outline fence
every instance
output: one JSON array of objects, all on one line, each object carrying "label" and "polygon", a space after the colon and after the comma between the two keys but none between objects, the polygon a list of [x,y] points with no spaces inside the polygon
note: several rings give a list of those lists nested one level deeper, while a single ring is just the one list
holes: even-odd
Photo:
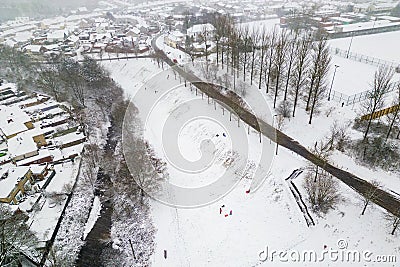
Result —
[{"label": "fence", "polygon": [[330,47],[330,50],[332,54],[336,55],[356,61],[369,64],[371,65],[380,66],[386,66],[394,68],[396,68],[400,66],[400,64],[398,63],[393,62],[384,60],[377,58],[356,53],[341,49],[332,47]]},{"label": "fence", "polygon": [[[370,89],[356,94],[351,95],[347,95],[334,90],[333,89],[330,96],[330,100],[331,99],[340,103],[341,103],[346,106],[355,104],[365,100],[369,97],[370,93]],[[389,93],[393,91],[399,86],[400,82],[397,83],[392,85],[388,91],[385,93]]]}]

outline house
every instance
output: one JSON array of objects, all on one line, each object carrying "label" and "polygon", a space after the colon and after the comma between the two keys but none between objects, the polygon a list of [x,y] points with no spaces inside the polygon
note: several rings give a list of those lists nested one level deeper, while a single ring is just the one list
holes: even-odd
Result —
[{"label": "house", "polygon": [[51,155],[49,150],[47,149],[42,149],[38,150],[38,155],[28,158],[18,161],[16,163],[17,166],[29,166],[33,164],[40,164],[49,163],[53,162],[54,157]]},{"label": "house", "polygon": [[127,31],[125,35],[127,36],[125,37],[138,37],[140,34],[140,30],[136,27],[132,27],[134,28],[129,29],[128,33]]},{"label": "house", "polygon": [[68,39],[64,41],[64,45],[65,44],[72,48],[77,49],[79,46],[80,42],[79,37],[73,34],[67,38]]},{"label": "house", "polygon": [[38,165],[40,164],[33,164],[29,166],[32,173],[33,178],[36,180],[44,180],[47,175],[48,175],[49,171],[49,164],[45,163],[47,164]]},{"label": "house", "polygon": [[84,19],[83,19],[77,24],[80,29],[86,29],[90,27],[91,25],[91,24],[88,20]]},{"label": "house", "polygon": [[63,30],[57,30],[52,32],[51,32],[47,34],[47,41],[53,43],[57,42],[61,42],[65,40],[67,37],[67,33]]},{"label": "house", "polygon": [[86,138],[84,134],[82,133],[76,132],[72,132],[74,133],[71,133],[54,138],[54,144],[58,146],[63,149],[64,148],[65,148],[77,145],[82,143],[86,141]]},{"label": "house", "polygon": [[12,204],[17,204],[23,200],[25,193],[31,190],[34,184],[34,180],[32,174],[32,172],[28,166],[24,166],[22,167],[12,167],[2,172],[0,171],[1,176],[0,177],[0,202]]},{"label": "house", "polygon": [[184,43],[184,34],[178,31],[174,31],[172,32],[166,36],[165,35],[164,41],[166,44],[174,48],[176,48]]},{"label": "house", "polygon": [[44,52],[44,49],[42,45],[26,45],[26,46],[22,48],[22,51],[32,55],[36,55],[40,54]]},{"label": "house", "polygon": [[209,34],[211,39],[211,37],[215,30],[214,26],[212,24],[209,23],[205,24],[200,24],[194,25],[191,27],[187,29],[187,36],[188,36],[196,41],[202,40],[201,39],[202,35],[205,33]]},{"label": "house", "polygon": [[8,145],[8,149],[10,156],[14,162],[20,160],[32,157],[38,155],[38,148],[36,143],[30,135],[25,135],[21,133],[16,135],[16,136],[12,138],[7,140]]},{"label": "house", "polygon": [[20,108],[16,106],[11,107],[2,105],[0,105],[0,132],[4,135],[6,139],[9,139],[17,135],[17,134],[34,128],[31,119],[27,113],[26,113]]}]

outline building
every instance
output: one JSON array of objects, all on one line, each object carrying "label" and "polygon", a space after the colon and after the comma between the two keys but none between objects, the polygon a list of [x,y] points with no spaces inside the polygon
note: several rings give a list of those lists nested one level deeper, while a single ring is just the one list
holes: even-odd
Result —
[{"label": "building", "polygon": [[184,34],[178,31],[174,31],[164,37],[164,42],[168,45],[174,48],[176,48],[184,43]]},{"label": "building", "polygon": [[27,135],[23,135],[25,134],[21,133],[12,138],[7,140],[8,145],[8,149],[10,156],[13,161],[17,161],[28,158],[38,155],[38,149],[37,145],[33,139],[29,134]]},{"label": "building", "polygon": [[65,31],[63,30],[57,30],[52,32],[51,32],[47,34],[47,41],[51,43],[59,42],[63,42],[67,37],[67,35]]},{"label": "building", "polygon": [[30,167],[24,166],[22,167],[12,167],[0,173],[1,177],[0,178],[0,202],[12,204],[17,204],[23,200],[25,193],[31,190],[33,185],[34,185],[34,181]]},{"label": "building", "polygon": [[0,105],[0,130],[3,136],[7,139],[9,139],[17,135],[17,134],[34,128],[31,119],[28,114],[27,114],[20,108],[16,106],[11,107],[2,105]]},{"label": "building", "polygon": [[211,39],[211,37],[215,30],[214,26],[212,24],[209,23],[205,24],[200,24],[194,25],[191,27],[187,29],[187,36],[194,39],[194,41],[198,41],[202,39],[202,35],[205,33],[209,34]]}]

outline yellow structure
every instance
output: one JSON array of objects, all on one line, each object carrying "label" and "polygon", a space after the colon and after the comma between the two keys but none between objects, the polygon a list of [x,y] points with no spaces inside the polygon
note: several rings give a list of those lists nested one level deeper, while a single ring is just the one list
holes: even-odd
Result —
[{"label": "yellow structure", "polygon": [[394,106],[380,110],[377,111],[373,113],[365,115],[361,117],[361,120],[365,120],[374,119],[381,117],[388,114],[396,112],[400,110],[400,105],[396,105]]}]

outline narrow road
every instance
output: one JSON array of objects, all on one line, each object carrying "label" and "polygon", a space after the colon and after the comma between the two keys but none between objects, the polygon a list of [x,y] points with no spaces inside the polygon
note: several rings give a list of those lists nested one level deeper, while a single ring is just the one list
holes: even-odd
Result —
[{"label": "narrow road", "polygon": [[[257,117],[252,113],[244,108],[234,100],[228,96],[221,94],[214,85],[204,82],[197,82],[202,80],[193,74],[185,72],[182,68],[179,67],[167,57],[163,51],[156,46],[156,38],[152,40],[152,45],[157,57],[163,60],[185,79],[190,82],[201,91],[210,97],[228,106],[247,124],[257,131],[262,133],[266,137],[286,148],[294,152],[318,166],[337,178],[360,194],[364,194],[371,191],[375,186],[351,173],[338,168],[323,160],[309,151],[297,141],[278,130]],[[388,192],[378,188],[376,191],[380,197],[372,200],[373,202],[395,215],[399,213],[400,205],[400,198]]]}]

